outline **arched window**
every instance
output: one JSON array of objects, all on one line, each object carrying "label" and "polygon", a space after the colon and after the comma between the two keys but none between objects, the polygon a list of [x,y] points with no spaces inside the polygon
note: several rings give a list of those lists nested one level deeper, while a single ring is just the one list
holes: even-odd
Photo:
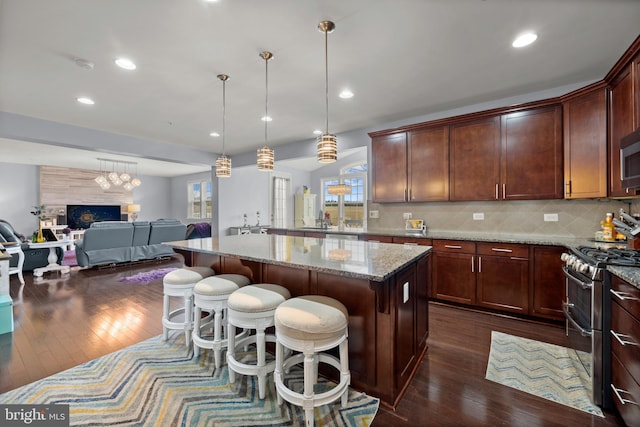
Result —
[{"label": "arched window", "polygon": [[[341,168],[339,177],[329,177],[322,179],[321,183],[322,191],[322,209],[326,218],[328,214],[331,226],[343,225],[346,227],[353,227],[357,228],[366,227],[366,223],[367,165],[366,161],[361,161]],[[333,190],[341,190],[346,188],[349,191],[345,193]],[[339,184],[343,184],[347,187],[334,187]]]}]

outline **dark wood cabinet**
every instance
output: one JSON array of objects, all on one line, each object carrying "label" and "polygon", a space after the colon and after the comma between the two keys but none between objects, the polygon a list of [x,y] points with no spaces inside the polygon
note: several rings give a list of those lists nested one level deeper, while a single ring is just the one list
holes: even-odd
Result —
[{"label": "dark wood cabinet", "polygon": [[432,297],[441,300],[472,305],[476,303],[475,245],[475,243],[466,241],[433,240],[432,276]]},{"label": "dark wood cabinet", "polygon": [[414,365],[413,360],[420,355],[417,354],[416,327],[415,318],[417,306],[416,281],[416,268],[409,268],[397,274],[394,289],[397,309],[396,314],[396,326],[395,337],[396,335],[395,375],[399,380],[399,384],[404,384],[409,378],[411,374],[410,368]]},{"label": "dark wood cabinet", "polygon": [[372,200],[377,203],[388,202],[405,202],[407,198],[407,136],[405,132],[393,134],[373,137],[371,142],[372,154]]},{"label": "dark wood cabinet", "polygon": [[508,200],[557,199],[563,198],[563,171],[562,120],[561,107],[559,106],[539,108],[503,115],[501,119],[502,128],[501,177],[501,199]]},{"label": "dark wood cabinet", "polygon": [[635,125],[635,129],[640,129],[640,53],[634,59],[632,63],[633,71],[635,78],[634,93],[634,97]]},{"label": "dark wood cabinet", "polygon": [[500,177],[499,161],[500,157],[500,121],[498,116],[482,119],[450,126],[450,200],[455,201],[494,200],[498,198],[497,188]]},{"label": "dark wood cabinet", "polygon": [[613,276],[611,286],[611,383],[612,401],[627,426],[640,426],[640,290],[617,276]]},{"label": "dark wood cabinet", "polygon": [[529,260],[528,255],[529,249],[528,245],[491,243],[477,243],[477,305],[493,309],[524,314],[528,314],[529,310],[528,298],[529,280]]},{"label": "dark wood cabinet", "polygon": [[449,200],[449,126],[436,127],[410,131],[408,135],[408,167],[407,174],[408,202],[444,201]]},{"label": "dark wood cabinet", "polygon": [[600,85],[595,88],[570,99],[563,103],[564,147],[564,181],[565,199],[595,198],[607,196],[607,152],[606,89]]},{"label": "dark wood cabinet", "polygon": [[620,157],[620,140],[635,129],[634,120],[634,92],[633,71],[632,64],[628,64],[616,77],[612,82],[609,88],[609,190],[609,197],[622,197],[635,195],[635,192],[630,192],[622,186],[621,178]]},{"label": "dark wood cabinet", "polygon": [[391,236],[386,235],[368,234],[360,234],[358,237],[359,240],[376,242],[385,243],[393,243],[393,237]]},{"label": "dark wood cabinet", "polygon": [[551,246],[532,246],[533,257],[531,296],[531,314],[538,317],[543,317],[558,320],[564,320],[564,316],[562,310],[562,301],[564,300],[565,286],[565,279],[562,270],[563,262],[561,259],[561,254],[567,251],[565,247]]}]

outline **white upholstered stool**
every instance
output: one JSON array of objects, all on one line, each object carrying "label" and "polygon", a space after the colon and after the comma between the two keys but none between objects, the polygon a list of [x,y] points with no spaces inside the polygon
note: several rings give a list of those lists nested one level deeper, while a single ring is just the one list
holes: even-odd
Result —
[{"label": "white upholstered stool", "polygon": [[[350,383],[350,373],[348,363],[348,312],[343,304],[329,296],[309,295],[290,299],[282,303],[276,310],[274,317],[276,332],[276,364],[274,374],[278,404],[284,399],[293,404],[302,407],[305,413],[305,425],[310,427],[314,425],[314,408],[332,402],[341,397],[341,405],[346,406],[348,398],[348,387]],[[319,363],[327,363],[340,372],[340,381],[334,388],[321,393],[314,393],[314,385],[317,381]],[[302,362],[304,366],[304,390],[301,394],[288,388],[284,383],[284,375],[291,367]],[[339,346],[339,358],[323,352]],[[285,349],[301,352],[285,359]]]},{"label": "white upholstered stool", "polygon": [[[266,342],[275,342],[275,336],[271,334],[266,334],[265,330],[274,325],[274,312],[279,305],[290,297],[289,291],[280,285],[270,284],[257,284],[243,287],[231,294],[228,300],[227,318],[228,322],[228,339],[227,360],[229,379],[230,384],[235,382],[235,373],[246,375],[254,375],[258,377],[258,384],[259,398],[264,400],[266,391],[266,378],[268,373],[273,372],[275,365],[275,361],[266,364]],[[253,342],[256,347],[256,364],[244,363],[236,359],[236,350],[241,347],[245,348]],[[255,334],[247,336],[236,341],[236,326],[248,330],[255,330]]]},{"label": "white upholstered stool", "polygon": [[[163,340],[167,341],[169,329],[178,330],[183,330],[185,333],[185,342],[188,347],[190,344],[191,333],[193,326],[193,289],[198,282],[204,278],[215,274],[214,270],[208,267],[185,267],[170,272],[163,277],[163,314],[162,318],[163,330]],[[183,300],[183,305],[171,311],[171,297],[181,297]],[[184,319],[176,319],[180,314],[184,314]]]},{"label": "white upholstered stool", "polygon": [[[198,358],[200,348],[213,349],[216,370],[221,366],[221,352],[227,348],[226,321],[227,300],[232,293],[240,288],[249,284],[250,280],[246,276],[235,274],[221,274],[202,279],[195,286],[193,290],[195,310],[194,315],[194,328],[192,334],[192,338],[194,345],[194,356]],[[212,337],[203,334],[207,328],[211,328],[213,332]],[[202,310],[209,312],[208,316],[201,318]]]}]

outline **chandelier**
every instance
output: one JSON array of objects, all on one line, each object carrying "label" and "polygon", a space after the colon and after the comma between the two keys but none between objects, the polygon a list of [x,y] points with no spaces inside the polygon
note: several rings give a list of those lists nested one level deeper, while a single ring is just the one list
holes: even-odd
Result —
[{"label": "chandelier", "polygon": [[[127,191],[131,191],[133,188],[141,185],[141,181],[137,176],[137,163],[127,161],[98,158],[100,171],[98,176],[93,180],[105,191],[111,188],[112,185],[116,187],[122,186]],[[136,173],[133,178],[129,172],[129,167],[135,165],[136,167]]]},{"label": "chandelier", "polygon": [[222,127],[222,155],[216,159],[215,170],[216,177],[223,178],[227,178],[231,176],[231,159],[225,155],[225,138],[226,134],[225,129],[226,101],[226,82],[229,78],[229,76],[224,74],[220,74],[216,77],[223,82],[223,104]]},{"label": "chandelier", "polygon": [[272,171],[274,168],[274,150],[267,146],[267,129],[270,118],[268,115],[268,61],[273,58],[273,53],[266,51],[264,51],[259,54],[265,61],[265,114],[263,118],[265,129],[264,134],[265,142],[265,146],[257,150],[257,167],[259,171]]},{"label": "chandelier", "polygon": [[336,184],[334,185],[328,185],[327,187],[327,191],[329,194],[336,195],[344,195],[351,194],[352,188],[350,185],[344,184]]},{"label": "chandelier", "polygon": [[317,137],[317,158],[320,163],[331,163],[337,161],[337,139],[335,135],[329,133],[329,119],[328,96],[328,49],[327,47],[328,33],[333,31],[335,28],[335,24],[330,21],[321,21],[318,26],[319,30],[324,33],[325,39],[325,89],[326,111],[326,122],[325,133]]}]

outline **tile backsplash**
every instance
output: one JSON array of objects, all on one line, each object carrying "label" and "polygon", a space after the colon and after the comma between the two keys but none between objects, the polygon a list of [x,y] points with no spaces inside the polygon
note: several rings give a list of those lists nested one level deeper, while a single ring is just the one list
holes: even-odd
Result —
[{"label": "tile backsplash", "polygon": [[[613,212],[617,218],[620,207],[631,214],[640,213],[640,199],[619,200],[600,199],[596,200],[549,200],[527,201],[461,202],[442,202],[385,204],[369,203],[368,210],[377,210],[380,218],[368,218],[368,230],[383,230],[404,229],[405,221],[402,214],[411,213],[412,219],[423,219],[429,231],[464,231],[563,236],[583,238],[593,238],[594,232],[600,230],[600,221],[604,219],[606,212]],[[484,220],[474,220],[474,214],[483,214]],[[557,221],[545,221],[545,213],[550,220],[557,216]]]}]

